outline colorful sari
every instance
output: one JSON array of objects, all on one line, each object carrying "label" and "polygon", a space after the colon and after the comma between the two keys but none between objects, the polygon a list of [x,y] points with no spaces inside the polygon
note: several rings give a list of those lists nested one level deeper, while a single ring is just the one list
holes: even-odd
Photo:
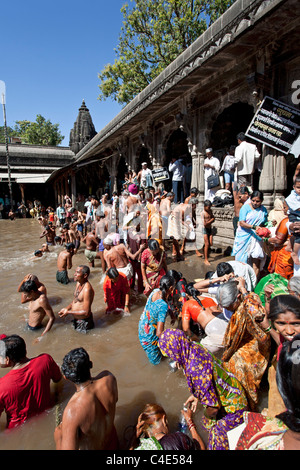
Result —
[{"label": "colorful sari", "polygon": [[145,204],[148,211],[147,226],[147,238],[157,239],[157,240],[161,246],[163,242],[162,231],[162,218],[159,211],[159,207],[158,207],[154,204],[149,203]]},{"label": "colorful sari", "polygon": [[250,407],[253,409],[258,401],[258,389],[263,375],[267,367],[269,358],[271,345],[270,336],[262,330],[257,322],[261,321],[265,315],[265,310],[257,294],[251,293],[246,295],[244,299],[236,310],[232,315],[227,327],[224,337],[224,344],[225,350],[222,357],[224,366],[236,376],[243,386],[246,392]]},{"label": "colorful sari", "polygon": [[258,413],[246,412],[244,414],[244,421],[246,425],[239,438],[235,450],[284,450],[283,439],[285,433],[288,429],[286,425],[280,420],[276,418],[267,418]]},{"label": "colorful sari", "polygon": [[276,245],[271,253],[271,257],[270,262],[268,266],[268,271],[271,273],[276,273],[289,280],[293,276],[294,270],[294,265],[293,261],[291,257],[291,253],[287,251],[284,245],[287,240],[288,240],[289,236],[288,228],[287,227],[288,217],[285,217],[279,224],[276,230],[275,237],[282,241],[281,245],[277,246]]},{"label": "colorful sari", "polygon": [[163,266],[163,263],[165,259],[165,250],[161,245],[158,255],[153,255],[152,251],[148,248],[143,251],[141,258],[141,262],[145,267],[146,274],[147,280],[151,287],[151,289],[143,292],[145,295],[149,295],[153,289],[158,288],[160,283],[161,278],[166,274],[166,272]]},{"label": "colorful sari", "polygon": [[208,450],[224,450],[229,449],[227,434],[228,431],[242,423],[243,412],[247,409],[247,399],[242,386],[232,373],[225,369],[221,362],[205,349],[203,346],[189,341],[181,330],[175,329],[167,329],[161,335],[159,341],[159,347],[163,354],[176,361],[183,369],[187,382],[190,393],[196,397],[204,407],[212,407],[219,408],[219,413],[223,416],[219,419],[211,419],[204,417],[202,421],[205,428],[209,431]]},{"label": "colorful sari", "polygon": [[139,321],[138,330],[139,340],[142,347],[145,351],[149,360],[152,364],[156,364],[160,363],[162,356],[161,352],[158,346],[158,338],[156,334],[157,323],[160,322],[164,323],[168,310],[168,303],[161,299],[159,299],[153,302],[152,298],[156,290],[151,293],[148,299],[146,305],[142,314]]},{"label": "colorful sari", "polygon": [[275,296],[283,294],[287,294],[289,293],[287,288],[288,284],[288,280],[280,275],[275,273],[273,273],[265,276],[259,281],[254,290],[255,293],[258,294],[263,306],[265,306],[265,296],[264,291],[266,286],[271,284],[274,285],[274,290],[271,296],[271,298],[275,297]]},{"label": "colorful sari", "polygon": [[[239,225],[237,229],[233,247],[232,254],[235,258],[235,260],[247,263],[249,258],[266,260],[266,255],[263,249],[263,240],[256,234],[254,230],[243,228]],[[251,204],[245,203],[240,210],[239,221],[243,221],[251,225],[259,226],[267,221],[267,211],[265,207],[261,206],[257,209],[252,208]]]}]

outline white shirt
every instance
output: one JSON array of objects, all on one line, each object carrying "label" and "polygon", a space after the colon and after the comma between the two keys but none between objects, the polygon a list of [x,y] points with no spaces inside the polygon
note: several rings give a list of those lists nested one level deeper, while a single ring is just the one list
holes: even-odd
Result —
[{"label": "white shirt", "polygon": [[204,168],[204,178],[206,181],[208,177],[215,174],[217,172],[219,172],[220,168],[220,160],[219,162],[218,158],[214,157],[209,158],[207,157],[204,161],[204,165],[206,165],[207,164],[212,166],[214,168]]},{"label": "white shirt", "polygon": [[169,172],[173,172],[173,175],[172,180],[175,181],[182,181],[185,173],[185,167],[180,160],[176,160],[174,163],[170,163],[169,166]]},{"label": "white shirt", "polygon": [[257,149],[257,147],[253,144],[244,141],[236,147],[235,152],[234,158],[237,165],[237,175],[246,175],[253,174],[255,161],[260,158],[260,154]]},{"label": "white shirt", "polygon": [[225,158],[222,165],[221,171],[229,172],[230,173],[234,173],[235,161],[235,159],[233,155],[228,154]]},{"label": "white shirt", "polygon": [[[248,292],[253,292],[255,287],[257,283],[257,279],[254,271],[252,267],[249,265],[245,263],[239,261],[233,260],[229,261],[226,262],[231,265],[233,269],[235,275],[239,277],[243,277],[245,280],[245,286]],[[208,292],[212,294],[216,294],[216,290],[210,291],[210,289],[214,289],[214,287],[210,288],[209,288]],[[212,277],[212,279],[218,276],[215,272]]]}]

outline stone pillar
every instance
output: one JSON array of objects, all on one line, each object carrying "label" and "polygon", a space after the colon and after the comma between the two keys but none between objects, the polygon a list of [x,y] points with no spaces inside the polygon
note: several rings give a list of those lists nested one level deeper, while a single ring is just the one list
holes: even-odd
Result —
[{"label": "stone pillar", "polygon": [[279,197],[280,199],[284,199],[283,192],[286,190],[287,186],[286,164],[286,160],[284,156],[285,155],[277,155],[273,158],[275,158],[275,178],[274,185],[275,193],[274,197]]},{"label": "stone pillar", "polygon": [[73,171],[71,174],[71,193],[72,207],[75,207],[76,199],[76,179],[75,174]]},{"label": "stone pillar", "polygon": [[192,172],[191,183],[191,187],[195,187],[199,189],[200,181],[200,157],[197,151],[195,146],[194,146],[191,152],[192,160]]},{"label": "stone pillar", "polygon": [[262,155],[262,169],[259,182],[259,190],[262,191],[264,195],[264,199],[263,203],[265,207],[266,207],[268,211],[273,207],[274,201],[274,171],[276,159],[276,151],[268,146],[264,145]]}]

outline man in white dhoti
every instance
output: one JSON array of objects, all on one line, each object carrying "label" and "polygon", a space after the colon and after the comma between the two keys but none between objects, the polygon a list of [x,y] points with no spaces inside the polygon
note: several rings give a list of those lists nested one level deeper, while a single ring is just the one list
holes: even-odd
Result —
[{"label": "man in white dhoti", "polygon": [[220,169],[220,163],[219,159],[213,156],[213,152],[212,148],[207,148],[206,151],[206,157],[204,161],[204,172],[205,188],[205,192],[204,199],[207,200],[208,198],[212,203],[215,196],[215,194],[218,189],[218,187],[209,189],[207,184],[207,180],[209,176],[218,174],[218,173]]}]

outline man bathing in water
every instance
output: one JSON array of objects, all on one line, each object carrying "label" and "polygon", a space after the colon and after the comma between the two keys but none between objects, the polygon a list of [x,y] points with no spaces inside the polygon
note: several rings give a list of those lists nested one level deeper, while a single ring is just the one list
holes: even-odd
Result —
[{"label": "man bathing in water", "polygon": [[[37,276],[33,274],[30,273],[26,275],[20,284],[17,290],[17,292],[21,292],[21,288],[24,282],[27,281],[34,281],[37,287],[39,292],[43,294],[47,295],[47,290],[44,284],[40,282]],[[25,303],[23,301],[24,297],[24,293],[22,293],[21,299],[21,303]]]},{"label": "man bathing in water", "polygon": [[73,325],[76,331],[85,333],[94,327],[93,315],[91,310],[91,306],[94,299],[94,290],[88,279],[90,272],[89,266],[81,265],[76,268],[74,275],[74,280],[76,281],[76,285],[74,295],[74,300],[69,305],[58,312],[58,316],[62,318],[70,314],[74,316]]},{"label": "man bathing in water", "polygon": [[74,254],[75,245],[73,243],[69,243],[65,245],[65,250],[61,251],[58,256],[57,261],[57,267],[56,280],[61,283],[64,284],[68,284],[70,281],[68,275],[68,269],[72,269],[72,258]]},{"label": "man bathing in water", "polygon": [[55,428],[54,437],[56,445],[56,450],[119,450],[117,434],[114,424],[116,405],[118,399],[117,379],[107,370],[100,373],[96,377],[91,377],[90,371],[93,366],[88,354],[83,348],[76,348],[71,351],[64,357],[61,369],[64,377],[75,384],[76,391],[67,404],[64,411],[61,424]]},{"label": "man bathing in water", "polygon": [[56,235],[56,231],[51,222],[49,222],[49,223],[45,228],[45,230],[41,233],[40,238],[46,237],[46,243],[49,245],[53,245],[55,244],[54,239]]},{"label": "man bathing in water", "polygon": [[94,227],[84,238],[82,242],[86,244],[86,248],[84,252],[86,258],[89,263],[89,267],[94,267],[94,263],[95,259],[101,259],[101,263],[103,271],[104,273],[105,269],[105,265],[103,259],[103,253],[97,250],[99,245],[99,240],[96,236],[95,229]]},{"label": "man bathing in water", "polygon": [[30,330],[35,331],[41,329],[43,326],[42,322],[46,315],[49,318],[46,326],[41,336],[45,335],[51,328],[55,320],[55,317],[51,306],[47,297],[45,293],[41,292],[38,288],[37,284],[32,280],[28,280],[23,282],[20,288],[20,292],[22,292],[21,302],[25,303],[29,302],[29,317],[27,325]]}]

